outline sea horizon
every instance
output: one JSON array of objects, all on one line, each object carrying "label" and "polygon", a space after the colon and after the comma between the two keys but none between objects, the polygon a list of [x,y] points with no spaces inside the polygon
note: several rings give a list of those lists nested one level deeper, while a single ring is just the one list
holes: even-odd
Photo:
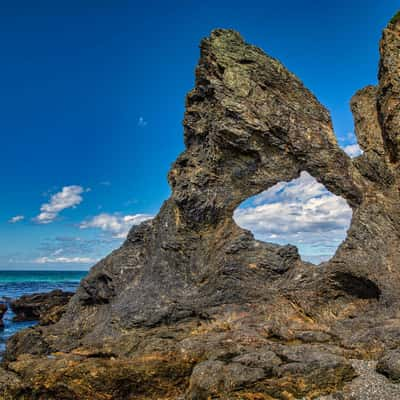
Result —
[{"label": "sea horizon", "polygon": [[[18,298],[24,295],[49,292],[56,289],[71,292],[75,292],[82,278],[87,274],[88,270],[0,270],[0,302],[9,304],[12,299]],[[4,329],[0,330],[0,358],[5,349],[5,344],[9,337],[21,330],[36,324],[36,321],[31,321],[17,322],[13,321],[14,315],[10,308],[4,316]]]},{"label": "sea horizon", "polygon": [[4,268],[0,267],[0,273],[7,272],[7,273],[22,272],[74,272],[89,272],[91,268],[77,268],[71,269],[65,268],[66,269],[59,268],[43,269],[31,268],[33,269],[27,268],[16,269]]}]

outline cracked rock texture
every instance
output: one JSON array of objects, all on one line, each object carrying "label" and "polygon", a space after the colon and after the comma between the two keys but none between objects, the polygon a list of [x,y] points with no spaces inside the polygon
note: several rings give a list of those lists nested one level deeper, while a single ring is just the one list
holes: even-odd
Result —
[{"label": "cracked rock texture", "polygon": [[[379,85],[360,90],[351,101],[357,136],[364,154],[352,160],[338,147],[329,113],[303,84],[278,61],[245,42],[238,33],[230,30],[215,30],[202,42],[195,87],[187,96],[184,123],[185,150],[172,166],[168,177],[172,190],[172,197],[165,202],[156,218],[132,229],[123,245],[91,269],[57,323],[24,330],[9,340],[0,378],[0,391],[4,399],[166,399],[197,400],[218,399],[281,400],[326,398],[358,399],[359,387],[373,381],[365,378],[373,373],[383,400],[398,391],[396,383],[381,385],[387,378],[378,372],[397,377],[398,360],[392,353],[400,343],[400,213],[399,193],[400,121],[400,22],[394,18],[384,31],[380,47]],[[294,246],[280,246],[254,240],[251,233],[237,226],[232,218],[235,208],[246,199],[280,182],[297,178],[302,171],[307,171],[333,193],[346,199],[353,210],[353,219],[347,237],[332,259],[318,268],[301,260]],[[377,373],[373,361],[381,357]]]}]

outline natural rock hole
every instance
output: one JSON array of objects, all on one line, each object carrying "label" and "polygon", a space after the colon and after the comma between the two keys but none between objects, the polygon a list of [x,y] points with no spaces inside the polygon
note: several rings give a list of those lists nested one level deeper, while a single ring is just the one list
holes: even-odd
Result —
[{"label": "natural rock hole", "polygon": [[240,226],[251,231],[257,239],[282,245],[289,244],[296,245],[303,260],[317,264],[329,260],[346,237],[347,230],[351,224],[352,211],[345,199],[331,193],[306,172],[302,172],[299,178],[288,182],[280,182],[269,189],[255,196],[248,199],[237,208],[234,214],[235,222]]},{"label": "natural rock hole", "polygon": [[357,277],[349,273],[341,272],[335,274],[335,280],[338,288],[344,291],[350,295],[358,298],[365,299],[379,299],[381,295],[381,291],[377,285],[369,279],[362,277]]}]

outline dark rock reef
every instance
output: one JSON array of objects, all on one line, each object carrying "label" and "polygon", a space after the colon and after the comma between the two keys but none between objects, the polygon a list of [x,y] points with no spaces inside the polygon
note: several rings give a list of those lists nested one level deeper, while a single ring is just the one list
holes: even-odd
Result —
[{"label": "dark rock reef", "polygon": [[[395,18],[384,31],[380,47],[379,86],[364,88],[353,97],[351,104],[354,115],[357,135],[363,154],[352,161],[338,146],[328,112],[302,83],[279,62],[253,46],[246,44],[238,33],[230,30],[216,30],[202,42],[195,87],[187,96],[184,122],[185,152],[179,156],[168,174],[173,196],[165,202],[156,218],[132,229],[122,247],[94,266],[68,304],[66,312],[57,323],[22,331],[9,340],[0,378],[3,399],[166,399],[198,400],[215,399],[279,400],[330,398],[341,399],[400,398],[400,390],[395,382],[398,378],[398,358],[394,351],[400,342],[400,204],[399,200],[400,116],[400,22]],[[318,268],[301,260],[295,247],[275,245],[254,240],[251,233],[238,227],[232,219],[233,212],[242,201],[280,182],[297,178],[302,171],[307,171],[332,192],[345,198],[353,210],[352,222],[346,239],[331,260]]]},{"label": "dark rock reef", "polygon": [[1,330],[4,326],[3,318],[5,313],[6,313],[8,309],[7,304],[3,303],[0,303],[0,328]]},{"label": "dark rock reef", "polygon": [[57,322],[60,318],[62,314],[66,309],[66,306],[74,293],[70,292],[65,292],[61,290],[54,290],[47,293],[37,293],[30,295],[24,295],[17,299],[10,301],[10,307],[15,315],[13,320],[17,322],[36,320],[40,320],[41,324],[47,324]]}]

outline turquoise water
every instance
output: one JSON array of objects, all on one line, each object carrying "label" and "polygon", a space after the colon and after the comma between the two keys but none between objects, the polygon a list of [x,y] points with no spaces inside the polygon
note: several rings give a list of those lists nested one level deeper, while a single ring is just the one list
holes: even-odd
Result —
[{"label": "turquoise water", "polygon": [[81,278],[87,274],[87,271],[0,271],[0,283],[27,282],[27,283],[38,282],[67,282],[69,281],[74,283],[79,282]]},{"label": "turquoise water", "polygon": [[[48,292],[55,289],[60,289],[66,291],[75,291],[80,281],[87,273],[86,271],[0,271],[0,302],[9,302],[10,299],[19,297],[25,294],[29,294],[41,292]],[[0,356],[5,348],[5,343],[8,338],[20,330],[26,328],[35,324],[35,322],[24,322],[16,323],[12,321],[13,313],[9,310],[5,315],[3,319],[5,326],[4,330],[0,330]]]}]

